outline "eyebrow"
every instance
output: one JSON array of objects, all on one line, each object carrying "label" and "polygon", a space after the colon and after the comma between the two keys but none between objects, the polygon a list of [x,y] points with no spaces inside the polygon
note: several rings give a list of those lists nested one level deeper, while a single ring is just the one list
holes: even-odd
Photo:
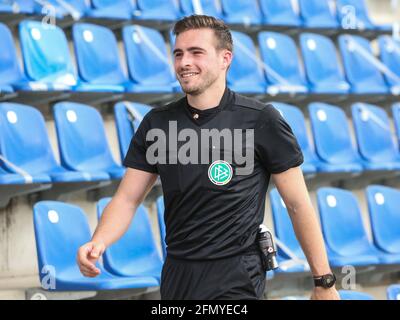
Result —
[{"label": "eyebrow", "polygon": [[[206,52],[206,50],[200,47],[190,47],[186,50],[190,52],[193,51],[199,51]],[[183,52],[183,50],[178,48],[179,49],[175,49],[173,52],[173,54],[175,54],[179,52]]]}]

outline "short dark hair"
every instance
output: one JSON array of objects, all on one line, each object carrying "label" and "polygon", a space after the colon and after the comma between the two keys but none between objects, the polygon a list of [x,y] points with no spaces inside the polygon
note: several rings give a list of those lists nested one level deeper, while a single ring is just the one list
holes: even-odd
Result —
[{"label": "short dark hair", "polygon": [[226,49],[232,52],[233,50],[233,42],[231,33],[228,27],[223,21],[211,16],[203,15],[192,15],[183,18],[175,23],[173,31],[174,35],[178,36],[179,34],[189,30],[207,28],[212,29],[217,39],[217,49]]}]

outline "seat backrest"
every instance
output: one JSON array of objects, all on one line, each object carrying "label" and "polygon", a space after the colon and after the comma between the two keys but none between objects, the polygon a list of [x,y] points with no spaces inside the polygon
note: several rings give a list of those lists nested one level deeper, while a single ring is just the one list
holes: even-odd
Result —
[{"label": "seat backrest", "polygon": [[350,130],[345,112],[339,107],[323,103],[311,103],[308,107],[316,152],[321,159],[330,164],[338,164],[358,162],[360,158],[352,143]]},{"label": "seat backrest", "polygon": [[131,1],[132,0],[92,0],[91,2],[94,7],[98,9],[103,8],[105,8],[111,6],[115,6],[119,5],[124,6],[130,5]]},{"label": "seat backrest", "polygon": [[[305,85],[305,78],[301,71],[300,60],[295,42],[290,36],[274,32],[268,32],[264,31],[259,33],[258,36],[260,54],[264,63],[268,65],[274,72],[291,84],[298,85]],[[269,83],[274,84],[282,84],[277,77],[273,76],[269,71],[265,73]]]},{"label": "seat backrest", "polygon": [[159,225],[161,241],[161,245],[163,252],[163,257],[165,260],[167,253],[166,248],[166,244],[165,240],[166,236],[166,230],[164,218],[164,201],[162,196],[157,199],[156,203],[157,209],[157,213]]},{"label": "seat backrest", "polygon": [[[383,35],[378,37],[378,41],[380,54],[380,59],[388,68],[392,72],[398,77],[400,77],[400,43],[394,40],[394,38],[388,35]],[[398,81],[393,77],[388,76],[384,75],[386,80],[389,85],[399,85]]]},{"label": "seat backrest", "polygon": [[19,26],[21,47],[25,68],[25,72],[30,79],[54,85],[58,84],[70,86],[76,85],[76,73],[69,50],[67,38],[61,28],[42,23],[39,21],[22,21]]},{"label": "seat backrest", "polygon": [[387,287],[387,299],[390,300],[400,300],[400,284],[395,284]]},{"label": "seat backrest", "polygon": [[[45,173],[50,171],[57,166],[51,146],[44,118],[40,112],[35,108],[25,105],[13,103],[0,103],[0,152],[7,160],[31,174],[41,173]],[[12,172],[14,172],[13,168],[4,162],[4,166]]]},{"label": "seat backrest", "polygon": [[261,12],[258,5],[258,1],[252,0],[238,0],[234,1],[226,0],[221,0],[221,4],[222,10],[225,16],[228,20],[232,17],[237,17],[241,19],[241,21],[237,21],[237,23],[241,22],[244,24],[258,24],[262,22],[262,17]]},{"label": "seat backrest", "polygon": [[180,0],[181,10],[184,16],[186,16],[194,14],[202,14],[216,17],[217,18],[221,18],[221,9],[217,0]]},{"label": "seat backrest", "polygon": [[[145,84],[171,84],[174,80],[174,76],[172,72],[171,65],[169,64],[167,48],[164,40],[160,32],[154,29],[149,28],[136,25],[124,27],[122,31],[128,65],[129,76],[134,83]],[[155,50],[158,50],[159,54],[155,54]]]},{"label": "seat backrest", "polygon": [[[273,217],[275,233],[278,239],[282,242],[300,259],[305,259],[305,256],[296,237],[286,206],[281,197],[277,189],[274,189],[269,192],[272,213]],[[290,257],[282,250],[278,249],[278,253],[282,258],[289,259]]]},{"label": "seat backrest", "polygon": [[356,103],[351,106],[352,112],[352,117],[358,144],[359,153],[368,161],[377,163],[382,162],[400,161],[400,158],[392,134],[388,115],[385,110],[377,106],[363,103]]},{"label": "seat backrest", "polygon": [[398,146],[396,147],[400,148],[400,103],[396,103],[392,105],[392,113],[393,117],[394,125],[396,131],[397,139]]},{"label": "seat backrest", "polygon": [[278,1],[274,0],[259,0],[260,8],[264,16],[264,20],[267,24],[274,25],[280,25],[301,26],[301,20],[299,16],[298,8],[294,4],[296,3],[291,0],[282,0]]},{"label": "seat backrest", "polygon": [[347,20],[351,21],[354,20],[355,24],[354,26],[348,25],[345,27],[352,29],[374,29],[375,27],[371,21],[368,12],[366,4],[364,0],[336,0],[337,15],[340,22]]},{"label": "seat backrest", "polygon": [[[114,112],[115,120],[119,142],[121,157],[121,159],[124,159],[129,147],[131,141],[133,136],[140,124],[141,120],[152,108],[150,106],[138,103],[126,102],[118,102],[114,107]],[[137,112],[142,118],[132,118],[132,115],[128,112],[127,108],[127,104]]]},{"label": "seat backrest", "polygon": [[341,300],[374,300],[373,296],[372,296],[369,294],[362,292],[353,291],[349,290],[339,290],[338,292],[340,296]]},{"label": "seat backrest", "polygon": [[146,11],[159,11],[159,16],[163,17],[161,16],[167,17],[173,19],[178,19],[179,17],[179,7],[178,3],[174,0],[136,0],[138,9],[146,13]]},{"label": "seat backrest", "polygon": [[122,69],[118,49],[118,44],[114,33],[109,29],[105,27],[86,23],[77,23],[73,25],[72,32],[79,73],[82,80],[93,84],[124,84],[127,80]]},{"label": "seat backrest", "polygon": [[318,189],[317,193],[318,205],[322,229],[326,245],[334,252],[341,255],[346,256],[361,254],[368,251],[371,247],[370,243],[365,230],[359,206],[357,200],[353,194],[349,191],[341,189],[327,187]]},{"label": "seat backrest", "polygon": [[400,234],[399,230],[400,222],[400,191],[396,189],[384,186],[375,185],[367,186],[366,193],[374,242],[381,250],[396,254],[400,254]]},{"label": "seat backrest", "polygon": [[330,6],[331,0],[299,0],[300,13],[302,18],[304,22],[307,27],[324,27],[335,28],[339,26],[336,15],[336,11],[335,13]]},{"label": "seat backrest", "polygon": [[71,102],[61,102],[54,105],[53,109],[61,162],[67,168],[74,170],[89,172],[99,170],[101,171],[112,166],[115,166],[115,162],[111,154],[107,140],[103,120],[99,111],[90,106]]},{"label": "seat backrest", "polygon": [[15,46],[12,34],[8,27],[0,22],[0,41],[1,45],[0,56],[0,84],[12,84],[16,83],[22,79],[22,74],[18,60]]}]

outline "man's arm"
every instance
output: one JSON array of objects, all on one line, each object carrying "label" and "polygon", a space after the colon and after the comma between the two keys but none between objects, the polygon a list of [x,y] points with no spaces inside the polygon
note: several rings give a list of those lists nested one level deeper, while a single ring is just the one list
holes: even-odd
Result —
[{"label": "man's arm", "polygon": [[[275,184],[286,206],[290,216],[296,236],[297,237],[309,263],[313,276],[322,276],[331,272],[321,230],[317,218],[316,213],[312,205],[300,167],[295,167],[281,173],[272,175]],[[316,287],[313,292],[312,299],[338,299],[338,294],[333,286],[331,289],[325,289],[320,287]]]},{"label": "man's arm", "polygon": [[80,247],[77,258],[77,262],[83,275],[90,277],[95,277],[101,272],[95,265],[95,264],[107,247],[118,240],[127,230],[138,207],[152,187],[156,180],[157,174],[147,172],[130,168],[128,168],[114,196],[103,212],[102,217],[96,229],[91,241]]}]

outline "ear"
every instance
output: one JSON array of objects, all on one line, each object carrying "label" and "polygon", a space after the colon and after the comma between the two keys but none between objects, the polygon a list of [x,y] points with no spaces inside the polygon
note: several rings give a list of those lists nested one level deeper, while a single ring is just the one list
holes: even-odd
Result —
[{"label": "ear", "polygon": [[224,70],[228,69],[232,61],[233,55],[234,54],[230,51],[225,49],[225,50],[222,51],[222,65]]}]

